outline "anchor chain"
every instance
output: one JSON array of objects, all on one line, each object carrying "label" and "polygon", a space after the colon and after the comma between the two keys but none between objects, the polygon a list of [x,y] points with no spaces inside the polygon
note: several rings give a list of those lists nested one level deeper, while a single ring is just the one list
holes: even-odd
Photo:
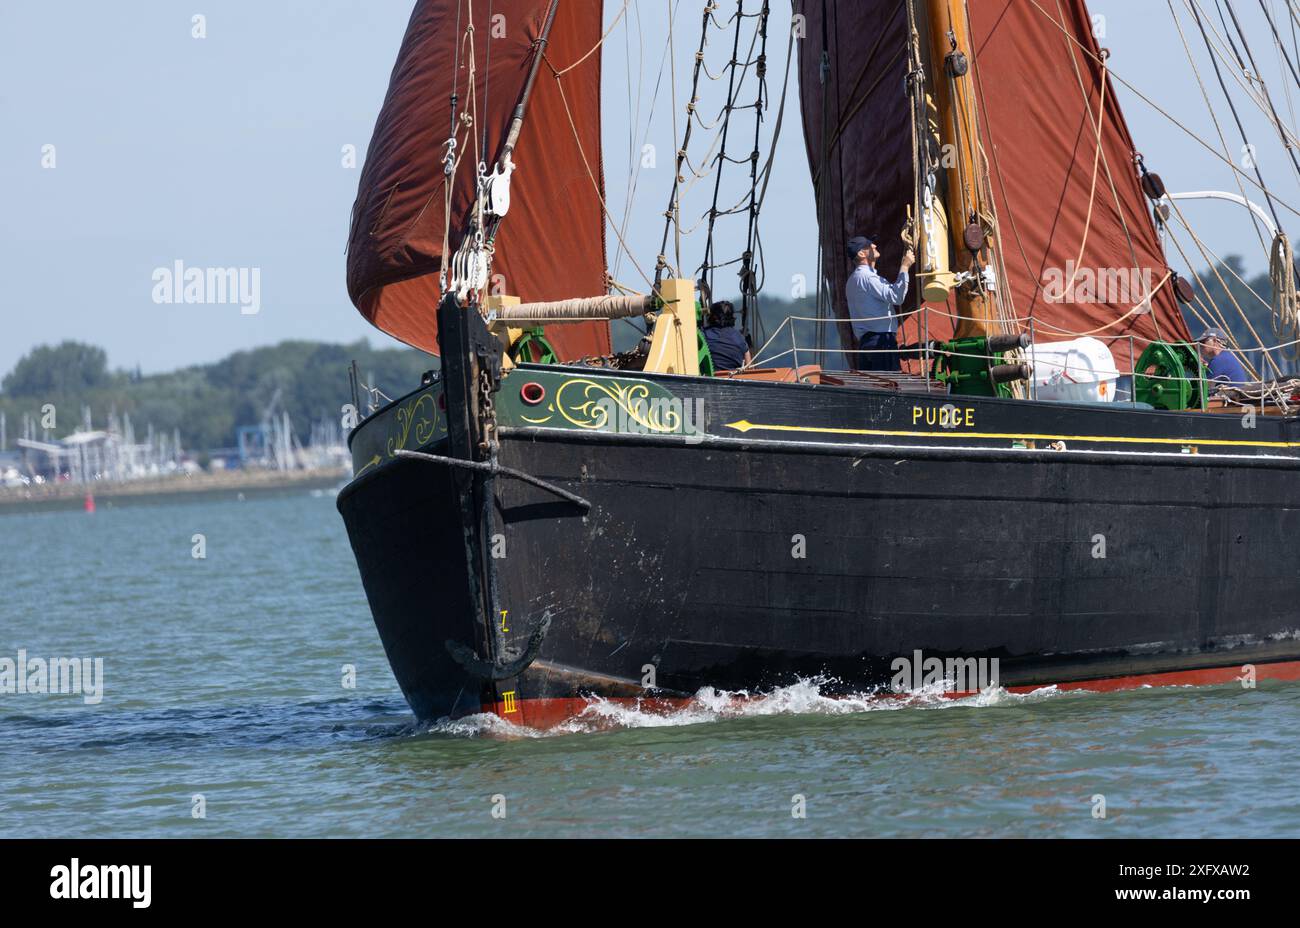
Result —
[{"label": "anchor chain", "polygon": [[494,460],[498,446],[496,414],[493,397],[496,390],[491,373],[485,368],[479,371],[479,412],[480,436],[479,451]]}]

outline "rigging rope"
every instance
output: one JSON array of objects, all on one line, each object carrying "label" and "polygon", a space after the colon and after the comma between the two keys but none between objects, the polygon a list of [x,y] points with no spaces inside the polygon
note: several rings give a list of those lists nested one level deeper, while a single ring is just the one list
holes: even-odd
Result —
[{"label": "rigging rope", "polygon": [[[1210,253],[1178,209],[1175,201],[1170,201],[1183,227],[1191,237],[1205,262],[1210,268],[1223,291],[1257,342],[1262,346],[1263,342],[1255,331],[1248,318],[1221,274],[1219,268],[1223,263]],[[1216,326],[1223,329],[1239,352],[1242,348],[1233,335],[1231,326],[1226,322],[1226,316],[1212,300],[1201,303],[1214,318]],[[1171,234],[1170,239],[1175,245],[1187,266],[1191,269],[1192,265],[1175,236]],[[1202,293],[1208,292],[1199,274],[1191,271]],[[1258,378],[1258,374],[1247,361],[1247,366],[1254,377]],[[1271,356],[1266,358],[1277,372],[1277,367]],[[1227,269],[1233,274],[1232,268]]]},{"label": "rigging rope", "polygon": [[[702,292],[713,292],[714,270],[739,264],[742,313],[741,328],[748,333],[755,325],[761,334],[762,325],[757,315],[757,297],[763,277],[762,244],[758,220],[766,184],[769,179],[776,145],[765,166],[762,161],[762,126],[769,101],[767,86],[767,28],[770,16],[770,0],[762,0],[757,9],[747,13],[744,0],[736,0],[736,10],[723,24],[718,18],[719,3],[711,0],[702,12],[700,43],[695,53],[690,96],[685,108],[686,121],[676,153],[673,182],[655,274],[656,282],[668,271],[683,277],[681,241],[702,227],[707,227],[703,257],[697,269]],[[723,262],[715,257],[717,221],[724,216],[747,215],[744,249],[738,258]],[[712,175],[714,183],[711,203],[695,225],[688,228],[681,223],[684,199],[696,183]],[[735,157],[728,150],[734,113],[752,109],[754,113],[754,147],[746,157]],[[725,73],[728,77],[725,101],[712,124],[701,115],[701,76],[719,80]],[[730,60],[715,78],[706,65],[710,27],[720,30],[732,29]],[[729,208],[720,207],[727,164],[749,165],[747,192]],[[696,128],[712,135],[712,140],[697,168],[690,155],[690,145]],[[752,103],[741,104],[751,69],[756,73],[757,89]],[[741,45],[747,20],[755,20],[747,52],[742,56]],[[674,235],[676,264],[670,267],[667,255],[669,235]],[[784,112],[793,40],[787,53],[786,84],[781,97]],[[676,97],[674,93],[673,133],[677,140]]]},{"label": "rigging rope", "polygon": [[[1267,307],[1269,304],[1247,284],[1233,268],[1211,251],[1197,235],[1175,201],[1171,200],[1169,202],[1180,223],[1190,236],[1205,261],[1209,265],[1220,285],[1258,345],[1262,346],[1263,342],[1248,317],[1244,309],[1237,300],[1220,272],[1219,267],[1226,268],[1230,274],[1238,280],[1254,298]],[[1276,374],[1280,375],[1281,371],[1270,356],[1268,359]],[[1243,347],[1233,339],[1234,344],[1240,351]],[[1231,329],[1225,323],[1224,327],[1231,336]]]},{"label": "rigging rope", "polygon": [[[638,159],[634,168],[625,203],[622,225],[612,228],[621,243],[626,237],[641,176],[643,159]],[[661,89],[664,70],[669,58],[670,45],[666,40],[663,52],[642,140],[643,152],[648,142]],[[616,255],[613,273],[616,278],[621,270],[621,262],[625,253],[632,257],[624,248],[620,248]],[[639,123],[641,78],[639,74],[635,122]],[[670,15],[674,20],[680,5],[679,0],[670,7]],[[641,33],[639,6],[638,2],[637,11],[638,33]],[[643,48],[644,42],[642,38],[641,43]]]},{"label": "rigging rope", "polygon": [[624,0],[622,7],[600,39],[584,54],[573,63],[556,73],[558,78],[584,63],[591,55],[601,49],[606,40],[616,27],[626,13],[631,0]]},{"label": "rigging rope", "polygon": [[[1254,186],[1271,195],[1273,200],[1293,214],[1300,217],[1300,210],[1257,183],[1230,159],[1223,156],[1194,132],[1151,99],[1130,82],[1111,70],[1111,77],[1123,86],[1198,144],[1202,146],[1230,169],[1244,177]],[[1031,5],[1089,57],[1097,60],[1097,56],[1084,46],[1058,22],[1035,0],[1027,0]]]},{"label": "rigging rope", "polygon": [[[582,146],[576,123],[563,88],[563,82],[556,73],[556,86],[581,157],[588,176],[606,219],[614,230],[621,246],[638,272],[653,292],[658,293],[658,282],[651,280],[637,262],[630,248],[614,223],[612,215],[609,210],[600,184],[597,180],[585,151]],[[555,71],[548,58],[545,63]]]},{"label": "rigging rope", "polygon": [[[1273,103],[1269,92],[1231,2],[1227,0],[1225,4],[1241,39],[1243,48],[1250,62],[1253,78],[1258,82],[1267,106],[1267,111],[1279,133],[1298,177],[1300,177],[1300,164],[1292,143],[1293,139],[1287,139],[1287,131]],[[1267,18],[1267,8],[1264,11]]]},{"label": "rigging rope", "polygon": [[[925,230],[927,248],[933,251],[932,238],[934,230],[925,217],[925,195],[928,190],[933,197],[933,187],[938,185],[933,163],[933,141],[929,127],[924,64],[916,12],[916,4],[909,0],[906,5],[908,27],[908,74],[906,85],[911,107],[911,156],[914,185],[911,214],[902,236],[904,243],[913,249],[918,261],[918,272],[927,264],[927,256],[921,253],[921,232]],[[913,310],[910,319],[916,323],[917,332],[914,341],[928,344],[928,316],[923,315],[923,288],[919,283],[913,287]],[[929,368],[928,348],[922,364]],[[900,332],[908,320],[904,319],[900,321]]]},{"label": "rigging rope", "polygon": [[[456,43],[456,52],[452,59],[453,73],[451,103],[451,135],[446,141],[447,150],[444,156],[444,212],[442,254],[439,273],[440,291],[445,294],[465,268],[457,266],[461,258],[459,251],[453,255],[451,248],[452,211],[454,179],[463,162],[469,143],[473,143],[475,157],[472,161],[477,164],[481,156],[478,134],[473,131],[478,122],[477,68],[476,63],[473,0],[466,0],[464,7],[467,11],[464,33]],[[457,74],[463,56],[467,62],[466,73],[465,111],[459,114],[459,124],[466,138],[457,140]],[[460,31],[462,4],[457,5],[457,31]],[[448,265],[452,273],[448,277]],[[481,209],[477,218],[481,220]]]},{"label": "rigging rope", "polygon": [[[829,116],[830,110],[829,87],[832,70],[829,42],[829,21],[828,0],[821,0],[821,31],[822,47],[819,71],[821,94],[821,125],[822,133],[820,158],[813,182],[817,200],[817,284],[816,311],[818,319],[829,318],[835,313],[831,305],[830,278],[825,271],[826,259],[823,232],[828,226],[828,218],[830,211],[830,190],[828,165],[830,158],[830,135]],[[817,326],[817,345],[819,352],[824,346],[824,326]],[[835,83],[836,99],[836,113],[840,112],[839,88],[841,83],[837,79]]]},{"label": "rigging rope", "polygon": [[[1228,89],[1201,16],[1200,5],[1193,0],[1186,0],[1208,51],[1216,76],[1237,128],[1245,151],[1250,151],[1250,144],[1243,123]],[[1263,192],[1275,225],[1281,228],[1281,223],[1269,191],[1263,179],[1257,159],[1251,158],[1251,164],[1259,183],[1260,188]]]},{"label": "rigging rope", "polygon": [[1295,65],[1286,51],[1270,12],[1264,0],[1259,0],[1262,11],[1269,24],[1275,43],[1286,63],[1296,85],[1300,88],[1300,76],[1297,72]]},{"label": "rigging rope", "polygon": [[[1124,208],[1107,155],[1102,147],[1101,154],[1117,216],[1124,234],[1132,267],[1139,266],[1137,250]],[[1109,52],[1099,49],[1099,53],[1093,56],[1098,65],[1101,76],[1101,92],[1103,96],[1103,105],[1109,82],[1112,73],[1108,65]],[[1091,111],[1088,101],[1088,92],[1084,84],[1082,71],[1073,50],[1067,41],[1066,46],[1070,51],[1070,58],[1084,103],[1085,110]],[[1153,314],[1152,321],[1158,338],[1162,337],[1158,317]],[[1061,0],[1057,0],[1057,9],[1063,23],[1065,16]],[[1102,146],[1102,140],[1098,129],[1098,145]]]},{"label": "rigging rope", "polygon": [[[1226,60],[1221,50],[1217,50],[1217,57],[1229,65],[1229,72],[1250,99],[1278,132],[1284,146],[1288,151],[1293,169],[1300,180],[1300,163],[1296,159],[1293,148],[1297,140],[1294,132],[1282,122],[1272,101],[1267,85],[1257,67],[1252,53],[1238,23],[1238,33],[1250,61],[1250,68],[1246,67],[1230,36],[1220,36],[1211,23],[1208,30],[1222,43],[1226,40],[1232,49],[1232,55],[1238,67],[1233,71],[1232,62]],[[1199,8],[1198,0],[1183,0],[1190,9],[1194,3]],[[1236,24],[1235,13],[1229,4],[1229,10]],[[1207,48],[1216,53],[1207,39]]]},{"label": "rigging rope", "polygon": [[[1090,234],[1096,199],[1096,187],[1103,150],[1102,128],[1105,116],[1108,83],[1107,74],[1106,55],[1102,55],[1100,86],[1100,97],[1094,129],[1096,140],[1096,144],[1086,217],[1078,254],[1075,261],[1075,270],[1065,288],[1068,292],[1083,267],[1082,263]],[[1085,94],[1085,108],[1090,109]]]},{"label": "rigging rope", "polygon": [[[1210,99],[1199,69],[1197,66],[1181,24],[1181,20],[1174,7],[1173,0],[1167,0],[1167,6],[1173,19],[1190,66],[1196,79],[1205,104],[1215,128],[1225,155],[1231,157],[1229,148],[1220,123]],[[1260,219],[1253,210],[1248,210],[1262,251],[1267,251],[1268,247],[1263,236]],[[1245,188],[1239,175],[1234,172],[1233,177],[1243,201],[1248,201]]]},{"label": "rigging rope", "polygon": [[1298,304],[1294,257],[1289,240],[1284,232],[1279,231],[1274,241],[1271,253],[1269,274],[1273,297],[1272,308],[1272,324],[1275,337],[1294,343],[1283,353],[1286,359],[1293,362],[1300,360],[1294,341],[1300,340],[1300,308]]},{"label": "rigging rope", "polygon": [[[449,136],[444,143],[446,147],[443,158],[444,172],[444,213],[442,247],[439,263],[439,295],[447,293],[448,283],[448,260],[450,252],[450,229],[452,221],[452,182],[456,172],[458,163],[457,150],[458,101],[457,84],[460,61],[461,42],[456,40],[451,65],[451,90],[449,102],[450,116]],[[460,35],[462,5],[457,3],[456,35]]]},{"label": "rigging rope", "polygon": [[[737,9],[731,21],[735,26],[727,101],[722,113],[721,150],[714,161],[715,185],[712,204],[707,214],[708,226],[703,260],[699,269],[710,293],[714,292],[713,269],[739,262],[741,266],[739,273],[742,299],[741,330],[750,331],[752,314],[756,313],[756,274],[753,263],[756,247],[758,208],[758,185],[761,133],[766,97],[766,55],[767,25],[770,8],[769,0],[764,0],[758,13],[745,14],[744,0],[737,0]],[[736,110],[751,108],[739,106],[737,101],[743,89],[745,78],[751,65],[756,65],[757,87],[756,101],[753,105],[755,119],[754,147],[749,157],[743,159],[733,158],[727,154],[727,143],[730,133],[731,116]],[[714,259],[714,239],[717,217],[741,213],[743,207],[748,216],[745,250],[739,259],[719,264]],[[750,164],[749,191],[736,205],[727,210],[718,210],[725,163]],[[744,18],[759,18],[744,68],[740,69],[741,24]],[[756,45],[759,51],[756,59],[753,54]]]},{"label": "rigging rope", "polygon": [[[687,153],[694,123],[688,116],[681,146],[676,153],[673,184],[668,208],[665,213],[666,223],[655,272],[655,284],[656,288],[668,266],[666,253],[669,234],[675,230],[675,257],[674,274],[680,276],[682,235],[680,225],[681,186],[684,180],[681,174]],[[708,25],[717,6],[716,0],[709,0],[703,11],[700,45],[695,55],[691,96],[687,114],[693,111],[699,101],[699,79],[704,59],[704,51],[707,44]],[[675,44],[673,22],[670,17],[668,28],[670,55],[670,74],[672,90],[672,115],[674,144],[678,138],[677,121],[678,109],[675,73]]]}]

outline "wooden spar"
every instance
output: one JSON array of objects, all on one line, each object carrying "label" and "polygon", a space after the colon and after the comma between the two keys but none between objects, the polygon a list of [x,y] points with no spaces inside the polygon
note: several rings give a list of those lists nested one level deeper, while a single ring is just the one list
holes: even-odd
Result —
[{"label": "wooden spar", "polygon": [[506,349],[503,365],[507,370],[515,366],[509,350],[528,328],[603,319],[611,320],[644,316],[651,322],[649,350],[643,370],[649,372],[681,374],[695,376],[700,374],[700,338],[697,326],[697,300],[693,280],[670,279],[661,282],[658,295],[614,295],[522,304],[518,297],[502,295],[489,296],[485,307],[495,315],[490,327]]},{"label": "wooden spar", "polygon": [[[992,212],[981,200],[978,149],[976,104],[971,69],[974,65],[969,56],[970,42],[965,0],[925,0],[928,12],[932,62],[931,84],[939,114],[939,122],[948,182],[946,200],[951,236],[952,272],[978,272],[981,266],[993,264],[991,250],[995,243],[988,240],[980,262],[965,242],[966,230],[973,222],[983,229],[982,218]],[[1000,331],[994,294],[964,284],[955,290],[958,321],[954,335],[958,338],[984,336]]]},{"label": "wooden spar", "polygon": [[527,330],[546,326],[580,323],[596,320],[612,320],[645,316],[653,312],[656,304],[654,297],[642,295],[614,295],[530,303],[522,303],[517,296],[493,295],[487,298],[486,307],[493,316],[491,331],[501,340],[504,351],[503,365],[506,370],[516,366],[510,351]]},{"label": "wooden spar", "polygon": [[536,325],[605,319],[610,320],[642,316],[654,310],[655,301],[652,296],[640,295],[622,296],[609,295],[596,297],[532,303],[502,304],[496,311],[496,321],[512,324],[526,323]]},{"label": "wooden spar", "polygon": [[502,152],[497,163],[498,170],[504,170],[511,158],[518,140],[534,84],[542,63],[560,0],[552,0],[537,41],[528,76],[512,118]]}]

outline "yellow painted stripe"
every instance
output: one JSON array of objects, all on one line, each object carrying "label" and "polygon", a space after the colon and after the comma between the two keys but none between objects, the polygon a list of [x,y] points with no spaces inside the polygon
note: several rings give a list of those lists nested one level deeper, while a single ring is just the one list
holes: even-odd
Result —
[{"label": "yellow painted stripe", "polygon": [[867,436],[927,438],[971,438],[1020,440],[1073,441],[1099,443],[1106,442],[1136,444],[1154,444],[1289,448],[1300,448],[1300,442],[1257,441],[1195,438],[1170,438],[1150,437],[1061,435],[1030,433],[996,433],[951,431],[937,432],[838,428],[803,426],[752,424],[745,419],[725,426],[743,433],[754,430]]}]

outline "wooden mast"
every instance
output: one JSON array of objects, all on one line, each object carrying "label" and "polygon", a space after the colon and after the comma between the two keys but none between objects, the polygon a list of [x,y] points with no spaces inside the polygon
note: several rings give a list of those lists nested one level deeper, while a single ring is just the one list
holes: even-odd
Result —
[{"label": "wooden mast", "polygon": [[985,217],[992,216],[992,209],[983,201],[977,131],[977,114],[965,0],[925,0],[928,11],[932,66],[931,83],[938,112],[943,155],[941,165],[947,169],[946,202],[952,241],[952,272],[974,275],[955,288],[957,313],[960,317],[954,333],[956,338],[984,336],[1000,332],[995,296],[979,277],[983,268],[996,266],[991,252],[994,244],[987,233]]}]

